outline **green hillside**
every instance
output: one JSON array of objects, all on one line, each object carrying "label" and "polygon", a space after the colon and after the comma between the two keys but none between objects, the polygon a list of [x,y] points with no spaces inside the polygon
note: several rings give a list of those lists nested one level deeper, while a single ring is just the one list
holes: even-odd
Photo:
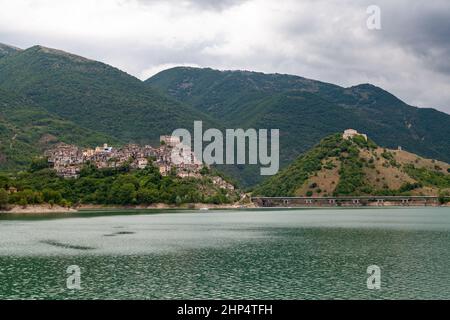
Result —
[{"label": "green hillside", "polygon": [[290,165],[276,175],[268,179],[254,189],[253,195],[270,196],[324,196],[363,195],[446,195],[450,193],[450,164],[424,158],[402,150],[392,150],[379,147],[371,140],[366,141],[362,136],[357,136],[352,139],[345,140],[340,133],[326,138],[303,155],[298,158]]},{"label": "green hillside", "polygon": [[[224,189],[213,183],[214,172],[207,173],[197,178],[180,178],[175,175],[161,176],[158,168],[150,164],[145,169],[137,170],[132,170],[128,167],[98,169],[93,166],[86,165],[81,171],[79,179],[66,179],[57,176],[56,171],[42,167],[36,167],[31,170],[24,171],[15,175],[0,175],[0,200],[0,210],[8,208],[8,204],[23,206],[44,204],[56,204],[68,207],[74,205],[86,204],[109,205],[137,205],[146,206],[158,203],[164,203],[178,206],[199,203],[218,204],[233,203],[241,199],[238,191]],[[17,192],[7,194],[7,190],[14,188]]]},{"label": "green hillside", "polygon": [[[221,120],[228,127],[280,128],[281,155],[282,165],[286,165],[315,144],[324,136],[350,128],[366,133],[379,144],[388,147],[395,148],[400,145],[405,149],[424,156],[450,162],[450,139],[442,139],[450,136],[450,115],[431,109],[423,109],[410,106],[380,88],[366,84],[347,88],[290,75],[268,74],[244,71],[220,71],[209,69],[179,67],[164,71],[147,80],[147,84],[168,94],[180,101],[188,103],[197,109]],[[247,185],[255,184],[261,178],[257,173],[257,168],[247,166],[233,169],[232,173]]]},{"label": "green hillside", "polygon": [[21,49],[11,46],[10,46],[0,43],[0,59],[5,57],[13,55],[20,52],[21,50]]},{"label": "green hillside", "polygon": [[137,79],[111,66],[61,51],[38,46],[34,47],[0,59],[0,88],[26,97],[50,112],[75,123],[80,126],[100,132],[126,142],[157,142],[159,135],[171,133],[173,129],[191,127],[194,120],[211,121],[208,117],[192,108],[167,97],[150,88]]},{"label": "green hillside", "polygon": [[91,130],[80,127],[72,122],[50,113],[46,110],[27,99],[5,91],[0,89],[0,170],[15,169],[27,167],[34,156],[41,155],[44,150],[53,144],[60,141],[68,143],[76,143],[80,145],[89,146],[99,144],[104,142],[117,143],[117,140],[95,132]]},{"label": "green hillside", "polygon": [[[0,102],[16,106],[2,109],[0,145],[0,169],[12,169],[23,166],[29,156],[43,149],[43,141],[59,140],[82,145],[97,143],[101,140],[123,143],[131,142],[157,144],[161,134],[168,134],[177,128],[191,129],[194,120],[204,120],[204,127],[229,128],[280,128],[281,156],[282,167],[286,166],[325,136],[351,127],[366,133],[380,145],[395,148],[400,145],[406,150],[431,158],[450,162],[450,140],[442,137],[450,137],[450,115],[431,109],[422,109],[409,106],[382,89],[369,85],[363,85],[347,88],[290,75],[270,74],[242,71],[223,71],[183,67],[166,70],[143,82],[111,66],[58,50],[37,46],[24,50],[0,44],[0,89],[3,93]],[[233,176],[244,186],[254,186],[262,180],[258,166],[221,166],[221,170]],[[17,150],[11,146],[25,144]]]}]

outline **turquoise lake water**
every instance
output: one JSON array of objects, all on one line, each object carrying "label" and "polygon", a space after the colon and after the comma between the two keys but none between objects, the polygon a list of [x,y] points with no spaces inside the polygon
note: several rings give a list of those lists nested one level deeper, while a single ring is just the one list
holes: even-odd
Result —
[{"label": "turquoise lake water", "polygon": [[[450,208],[376,208],[372,209],[242,210],[194,211],[142,211],[88,212],[32,216],[0,216],[0,299],[450,299]],[[370,264],[381,268],[381,290],[367,289],[367,268]],[[81,289],[68,289],[66,283],[68,277],[67,268],[72,265],[80,266]]]}]

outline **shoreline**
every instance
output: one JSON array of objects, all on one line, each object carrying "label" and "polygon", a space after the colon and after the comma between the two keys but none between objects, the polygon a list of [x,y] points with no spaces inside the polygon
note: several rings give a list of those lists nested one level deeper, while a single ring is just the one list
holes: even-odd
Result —
[{"label": "shoreline", "polygon": [[78,212],[78,210],[71,208],[64,207],[56,205],[50,206],[52,205],[30,205],[24,206],[14,205],[16,206],[12,206],[7,210],[0,210],[0,214],[34,214],[57,213],[63,213]]},{"label": "shoreline", "polygon": [[78,211],[87,210],[135,210],[158,209],[184,209],[190,210],[213,209],[232,209],[253,208],[257,207],[253,204],[248,204],[244,205],[240,204],[220,204],[218,205],[214,204],[194,203],[188,204],[184,204],[180,206],[175,205],[171,205],[163,203],[158,203],[150,205],[139,205],[135,206],[131,205],[130,206],[112,205],[93,205],[87,204],[79,206],[76,208]]},{"label": "shoreline", "polygon": [[253,204],[248,204],[244,205],[240,204],[224,204],[222,205],[197,203],[193,204],[186,204],[179,206],[160,203],[144,206],[131,206],[109,205],[93,205],[87,204],[69,208],[56,205],[51,206],[46,204],[40,205],[31,205],[23,206],[15,205],[6,210],[0,210],[0,214],[34,214],[57,213],[73,213],[91,210],[135,210],[158,209],[175,209],[186,210],[219,209],[229,209],[258,208]]},{"label": "shoreline", "polygon": [[263,207],[252,204],[228,204],[224,205],[206,204],[199,203],[193,204],[187,204],[179,206],[175,205],[170,205],[161,203],[145,206],[135,206],[105,205],[81,205],[74,208],[70,208],[53,205],[30,205],[25,207],[21,206],[13,206],[6,210],[0,210],[0,214],[35,214],[58,213],[64,214],[67,213],[74,213],[92,210],[138,210],[161,209],[184,210],[189,210],[240,209],[309,209],[328,209],[335,208],[346,209],[369,208],[388,208],[397,207],[401,208],[432,207],[450,207],[450,203],[443,204],[435,206],[400,206],[396,205],[374,206],[337,206],[333,207],[327,206],[312,206],[276,207]]}]

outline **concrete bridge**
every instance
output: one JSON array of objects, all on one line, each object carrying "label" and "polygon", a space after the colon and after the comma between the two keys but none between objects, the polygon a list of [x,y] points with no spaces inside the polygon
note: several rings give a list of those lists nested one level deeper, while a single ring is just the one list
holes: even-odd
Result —
[{"label": "concrete bridge", "polygon": [[373,206],[439,206],[439,198],[435,196],[361,196],[357,197],[346,196],[342,197],[252,197],[251,200],[256,206],[263,207],[350,207]]}]

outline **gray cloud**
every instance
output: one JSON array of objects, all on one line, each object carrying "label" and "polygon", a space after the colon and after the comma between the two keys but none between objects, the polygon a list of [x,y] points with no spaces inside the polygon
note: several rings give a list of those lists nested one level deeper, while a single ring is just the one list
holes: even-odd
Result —
[{"label": "gray cloud", "polygon": [[384,27],[380,33],[380,41],[389,41],[404,48],[424,61],[428,67],[432,67],[435,71],[450,74],[450,5],[448,1],[444,0],[426,1],[399,1],[401,2],[386,1],[382,4],[383,12],[383,20]]},{"label": "gray cloud", "polygon": [[[433,107],[450,113],[450,16],[450,2],[446,0],[423,1],[417,0],[284,0],[232,0],[218,1],[196,0],[181,1],[169,0],[86,0],[54,2],[45,0],[28,1],[24,0],[9,1],[0,0],[0,41],[22,47],[27,47],[37,44],[58,48],[111,64],[143,79],[165,68],[178,65],[190,65],[223,69],[240,69],[294,74],[346,86],[369,82],[384,88],[410,104],[426,107]],[[381,8],[382,30],[368,30],[366,26],[367,15],[366,8],[374,3]]]},{"label": "gray cloud", "polygon": [[189,7],[201,10],[216,10],[221,11],[248,1],[249,0],[186,0],[183,4],[178,0],[137,0],[143,4],[152,5],[156,3],[170,3],[174,6],[182,6]]}]

